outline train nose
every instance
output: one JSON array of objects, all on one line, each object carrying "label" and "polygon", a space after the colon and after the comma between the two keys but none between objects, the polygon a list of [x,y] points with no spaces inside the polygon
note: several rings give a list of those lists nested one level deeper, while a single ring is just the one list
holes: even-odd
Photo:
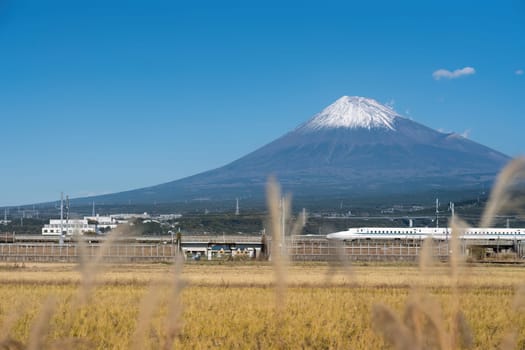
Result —
[{"label": "train nose", "polygon": [[331,233],[326,235],[326,238],[330,240],[331,239],[339,239],[340,237],[340,232],[334,232],[336,233]]}]

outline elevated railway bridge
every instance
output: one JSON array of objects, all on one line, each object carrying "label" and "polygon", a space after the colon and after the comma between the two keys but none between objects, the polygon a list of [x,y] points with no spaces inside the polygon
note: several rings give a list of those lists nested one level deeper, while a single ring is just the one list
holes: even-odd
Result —
[{"label": "elevated railway bridge", "polygon": [[[171,261],[176,254],[182,253],[188,259],[214,260],[219,259],[264,259],[271,256],[271,238],[258,235],[220,235],[216,236],[204,235],[182,236],[180,242],[173,236],[127,236],[115,238],[100,236],[63,237],[63,242],[56,236],[26,235],[0,234],[0,261],[62,261],[73,262],[78,260],[80,256],[87,257],[100,257],[107,262],[140,262]],[[329,261],[342,260],[365,261],[416,261],[421,253],[424,240],[418,239],[384,240],[363,239],[343,242],[328,240],[323,236],[301,236],[287,237],[285,244],[279,244],[292,261]],[[460,255],[481,261],[488,259],[504,257],[517,260],[525,258],[525,242],[504,238],[493,240],[460,240]],[[432,240],[432,254],[435,259],[447,260],[452,252],[449,240]]]}]

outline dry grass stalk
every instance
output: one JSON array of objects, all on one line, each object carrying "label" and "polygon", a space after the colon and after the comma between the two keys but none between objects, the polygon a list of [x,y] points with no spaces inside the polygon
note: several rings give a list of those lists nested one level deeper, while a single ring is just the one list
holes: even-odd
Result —
[{"label": "dry grass stalk", "polygon": [[455,340],[456,344],[459,344],[459,348],[468,349],[472,348],[474,344],[474,340],[471,329],[468,323],[464,314],[461,310],[457,310],[456,315],[455,322],[456,338]]},{"label": "dry grass stalk", "polygon": [[[81,275],[81,284],[76,298],[72,306],[74,310],[82,305],[86,304],[92,291],[95,286],[96,279],[102,268],[104,259],[111,247],[118,238],[126,234],[129,234],[131,230],[129,225],[119,225],[108,233],[106,234],[106,238],[100,246],[93,257],[89,256],[85,240],[81,238],[78,243],[80,255],[79,260],[79,268]],[[135,232],[135,234],[141,234],[136,232]]]},{"label": "dry grass stalk", "polygon": [[514,159],[502,170],[498,176],[495,184],[491,193],[481,220],[480,227],[491,227],[495,216],[503,210],[507,209],[520,210],[523,203],[523,199],[514,199],[513,196],[515,186],[519,184],[523,185],[523,181],[525,181],[525,157],[520,157]]},{"label": "dry grass stalk", "polygon": [[[174,265],[169,284],[171,292],[168,302],[168,309],[166,317],[163,323],[165,326],[165,332],[163,349],[171,349],[175,340],[181,329],[181,319],[182,312],[181,295],[184,285],[181,276],[184,262],[181,254],[176,254]],[[131,349],[144,349],[146,343],[150,338],[152,319],[159,307],[161,299],[161,291],[158,284],[151,284],[147,292],[141,300],[137,321],[137,325],[132,336]]]},{"label": "dry grass stalk", "polygon": [[451,269],[450,270],[452,278],[453,286],[457,286],[460,269],[464,261],[464,256],[461,250],[461,237],[466,231],[469,225],[464,221],[455,216],[450,221],[449,225],[451,229],[450,246],[450,250],[449,254],[450,264]]},{"label": "dry grass stalk", "polygon": [[45,337],[50,327],[50,321],[53,314],[56,309],[57,304],[57,300],[53,297],[49,297],[44,304],[41,310],[32,327],[29,338],[27,348],[29,350],[38,350],[43,348],[45,341]]},{"label": "dry grass stalk", "polygon": [[441,311],[437,303],[425,296],[424,287],[424,282],[428,277],[432,275],[432,269],[434,262],[434,240],[429,237],[424,240],[419,255],[419,284],[413,286],[412,294],[409,298],[405,307],[404,322],[409,329],[411,334],[418,349],[424,348],[427,349],[441,349],[446,340],[446,335],[444,331],[443,326]]},{"label": "dry grass stalk", "polygon": [[[376,305],[373,310],[372,318],[376,329],[383,335],[384,339],[398,349],[437,349],[441,350],[463,348],[471,348],[474,344],[472,334],[464,315],[460,309],[458,288],[460,272],[463,260],[460,237],[465,232],[467,224],[455,217],[450,224],[452,231],[449,243],[450,270],[453,299],[453,315],[447,328],[447,321],[443,316],[440,305],[432,299],[424,294],[420,286],[416,285],[412,294],[407,301],[403,319],[399,319],[393,311],[382,305]],[[430,276],[432,272],[433,256],[433,241],[430,237],[423,242],[419,260],[420,275],[422,280]]]},{"label": "dry grass stalk", "polygon": [[422,276],[427,275],[425,274],[429,273],[429,269],[432,265],[433,263],[433,239],[429,237],[425,239],[424,239],[422,247],[419,253],[419,266],[421,273]]},{"label": "dry grass stalk", "polygon": [[69,314],[65,316],[70,318],[69,322],[66,322],[70,330],[73,325],[73,317],[78,314],[79,309],[84,305],[88,304],[90,296],[95,286],[96,279],[102,267],[103,259],[107,252],[118,237],[119,237],[129,230],[128,226],[121,225],[110,231],[106,236],[106,238],[102,244],[98,249],[95,256],[90,256],[88,252],[86,241],[80,232],[75,232],[75,236],[79,237],[77,244],[79,252],[78,268],[81,276],[79,288],[71,303]]},{"label": "dry grass stalk", "polygon": [[137,318],[137,323],[133,334],[131,337],[131,341],[130,348],[136,350],[140,350],[145,348],[145,342],[147,341],[152,320],[160,301],[160,288],[152,284],[140,301],[139,310]]},{"label": "dry grass stalk", "polygon": [[[521,196],[516,196],[516,186],[522,186],[525,181],[525,158],[521,157],[512,160],[499,174],[482,217],[480,226],[489,228],[492,224],[496,215],[500,214],[506,210],[512,210],[522,215],[524,211],[523,206],[525,199]],[[503,339],[500,348],[505,350],[517,348],[518,342],[517,331],[512,328]],[[514,306],[513,310],[518,310],[525,305],[525,285],[517,290],[514,301]]]},{"label": "dry grass stalk", "polygon": [[436,349],[443,350],[461,348],[469,348],[473,345],[473,340],[470,329],[462,313],[456,313],[450,331],[447,331],[446,322],[441,311],[441,306],[435,301],[427,296],[420,296],[416,294],[409,298],[406,304],[403,319],[398,318],[394,311],[383,305],[379,304],[374,305],[372,313],[372,319],[374,327],[378,333],[380,333],[387,342],[391,344],[397,349]]},{"label": "dry grass stalk", "polygon": [[[294,236],[299,235],[304,227],[303,223],[303,219],[305,223],[307,216],[305,212],[304,216],[298,217],[294,220],[289,219],[289,223],[290,229],[287,231],[290,232],[289,236]],[[287,196],[288,200],[289,214],[291,211],[291,196]],[[291,218],[291,215],[288,215],[289,218]]]},{"label": "dry grass stalk", "polygon": [[450,348],[453,349],[461,347],[466,348],[470,348],[473,343],[473,337],[470,329],[460,307],[459,283],[460,271],[464,262],[464,256],[461,250],[461,236],[465,233],[468,228],[468,224],[456,216],[450,220],[449,226],[450,226],[452,232],[450,242],[450,266],[452,285],[453,304],[452,307],[454,317],[451,325]]},{"label": "dry grass stalk", "polygon": [[269,225],[271,237],[271,259],[275,274],[276,305],[278,313],[284,309],[285,302],[286,280],[286,239],[284,229],[286,226],[286,217],[283,213],[289,207],[288,200],[281,198],[281,194],[280,187],[272,176],[268,181],[267,188],[267,201],[269,213]]},{"label": "dry grass stalk", "polygon": [[183,259],[181,254],[177,254],[172,277],[171,295],[168,304],[168,312],[164,323],[165,325],[165,334],[164,345],[163,347],[165,350],[172,349],[175,339],[179,334],[182,327],[182,321],[181,317],[182,313],[182,307],[181,294],[184,287],[184,283],[182,279],[183,263]]},{"label": "dry grass stalk", "polygon": [[345,242],[338,240],[333,242],[335,245],[335,260],[329,260],[328,265],[328,269],[325,276],[325,285],[330,285],[332,282],[334,277],[337,273],[341,266],[348,278],[349,285],[354,286],[356,282],[354,272],[353,274],[352,266],[348,257],[345,250]]},{"label": "dry grass stalk", "polygon": [[417,349],[409,330],[394,312],[384,305],[377,304],[372,307],[372,321],[375,328],[384,338],[389,343],[393,345],[396,349],[403,350]]},{"label": "dry grass stalk", "polygon": [[448,337],[445,327],[445,323],[440,306],[436,301],[427,296],[414,297],[411,302],[408,302],[405,311],[405,323],[412,332],[412,336],[416,341],[418,348],[431,349],[446,349],[446,345]]}]

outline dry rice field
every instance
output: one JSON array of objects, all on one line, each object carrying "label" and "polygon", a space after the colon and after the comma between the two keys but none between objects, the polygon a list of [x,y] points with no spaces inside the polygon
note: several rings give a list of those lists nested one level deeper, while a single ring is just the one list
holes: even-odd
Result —
[{"label": "dry rice field", "polygon": [[352,266],[321,264],[297,264],[277,269],[267,262],[218,264],[180,262],[174,265],[156,264],[79,266],[64,264],[0,264],[0,348],[25,349],[61,349],[65,348],[106,349],[238,348],[243,349],[428,349],[470,348],[475,349],[520,349],[525,347],[525,329],[524,298],[525,268],[518,266],[459,266],[453,270],[448,264],[431,264],[425,267],[410,265],[366,265]]}]

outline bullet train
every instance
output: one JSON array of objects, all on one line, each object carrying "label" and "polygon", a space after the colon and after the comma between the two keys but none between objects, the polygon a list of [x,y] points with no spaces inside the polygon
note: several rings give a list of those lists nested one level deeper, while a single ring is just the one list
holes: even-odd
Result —
[{"label": "bullet train", "polygon": [[[328,234],[326,238],[330,240],[337,240],[350,241],[362,239],[376,239],[380,240],[405,239],[423,239],[429,237],[438,240],[445,240],[450,239],[452,232],[451,228],[447,227],[440,228],[420,227],[401,228],[387,227],[363,227],[359,228],[349,228],[348,230]],[[510,240],[525,240],[525,228],[469,228],[460,234],[460,239],[472,239],[495,240],[499,239]]]}]

